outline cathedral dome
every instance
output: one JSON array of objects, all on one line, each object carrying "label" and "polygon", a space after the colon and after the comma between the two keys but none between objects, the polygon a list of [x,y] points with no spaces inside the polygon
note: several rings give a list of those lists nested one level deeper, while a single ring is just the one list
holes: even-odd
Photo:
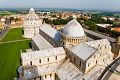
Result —
[{"label": "cathedral dome", "polygon": [[64,26],[63,33],[64,35],[72,37],[81,37],[85,36],[84,30],[83,29],[79,22],[75,19],[73,19],[73,20],[69,22]]}]

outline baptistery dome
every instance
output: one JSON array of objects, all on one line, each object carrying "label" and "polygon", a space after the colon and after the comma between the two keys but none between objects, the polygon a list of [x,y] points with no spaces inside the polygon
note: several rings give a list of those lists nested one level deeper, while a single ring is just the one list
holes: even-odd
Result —
[{"label": "baptistery dome", "polygon": [[65,25],[63,30],[63,34],[70,37],[81,37],[85,36],[85,35],[84,31],[82,27],[76,19],[73,19],[73,20],[69,22],[69,23]]},{"label": "baptistery dome", "polygon": [[35,10],[32,8],[30,8],[29,12],[30,13],[26,15],[25,18],[26,21],[32,21],[39,20],[39,16],[38,18],[37,14],[35,14]]},{"label": "baptistery dome", "polygon": [[23,37],[28,38],[32,38],[34,35],[39,34],[39,29],[42,24],[42,19],[40,18],[39,17],[36,13],[35,15],[35,10],[32,8],[31,8],[28,14],[25,16],[24,21],[23,27],[24,33]]}]

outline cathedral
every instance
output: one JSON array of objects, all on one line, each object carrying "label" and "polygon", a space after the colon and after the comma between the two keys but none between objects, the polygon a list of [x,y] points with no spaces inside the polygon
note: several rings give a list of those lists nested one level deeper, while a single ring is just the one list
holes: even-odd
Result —
[{"label": "cathedral", "polygon": [[107,39],[93,40],[89,40],[85,33],[83,28],[78,21],[77,21],[75,16],[73,16],[73,20],[67,23],[61,31],[58,31],[51,26],[51,25],[44,23],[42,23],[42,20],[38,17],[33,8],[31,8],[28,15],[26,15],[24,23],[24,35],[22,35],[26,38],[30,38],[32,39],[31,44],[32,44],[32,48],[31,49],[27,49],[26,52],[21,52],[21,66],[18,68],[19,80],[96,80],[108,64],[109,65],[113,60],[113,55],[111,51],[111,48],[110,43]]}]

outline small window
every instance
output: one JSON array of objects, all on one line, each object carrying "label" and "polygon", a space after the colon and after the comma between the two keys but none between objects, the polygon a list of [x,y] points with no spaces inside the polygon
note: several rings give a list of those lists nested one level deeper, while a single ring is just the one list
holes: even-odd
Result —
[{"label": "small window", "polygon": [[32,65],[32,61],[30,61],[30,65]]},{"label": "small window", "polygon": [[105,61],[103,58],[103,63]]},{"label": "small window", "polygon": [[74,62],[76,62],[75,56],[74,58]]},{"label": "small window", "polygon": [[55,59],[57,60],[57,55]]},{"label": "small window", "polygon": [[52,75],[53,74],[50,74],[50,78]]},{"label": "small window", "polygon": [[97,60],[96,63],[97,65]]},{"label": "small window", "polygon": [[41,76],[39,77],[40,79],[41,80]]},{"label": "small window", "polygon": [[49,58],[47,58],[48,63],[49,62]]},{"label": "small window", "polygon": [[81,62],[80,60],[79,66],[81,66]]},{"label": "small window", "polygon": [[107,45],[105,45],[105,49],[107,49]]},{"label": "small window", "polygon": [[41,59],[39,59],[39,63],[41,63]]},{"label": "small window", "polygon": [[100,43],[98,46],[100,47]]},{"label": "small window", "polygon": [[89,68],[89,64],[88,62],[88,66]]},{"label": "small window", "polygon": [[94,59],[96,56],[97,55],[94,55]]},{"label": "small window", "polygon": [[45,77],[46,79],[46,74]]}]

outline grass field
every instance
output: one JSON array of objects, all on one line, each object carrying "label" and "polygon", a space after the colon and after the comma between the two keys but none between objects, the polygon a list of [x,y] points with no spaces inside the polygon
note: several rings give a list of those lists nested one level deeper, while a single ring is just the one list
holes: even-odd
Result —
[{"label": "grass field", "polygon": [[19,42],[15,42],[11,43],[3,44],[0,45],[0,61],[1,59],[0,66],[0,80],[10,80],[15,77],[17,76],[16,70],[17,68],[20,64],[20,48],[22,51],[26,51],[24,50],[30,47],[29,46],[30,41],[23,41]]},{"label": "grass field", "polygon": [[[0,44],[0,58],[1,62],[0,63],[0,80],[13,80],[13,78],[17,77],[17,73],[16,71],[18,67],[20,64],[20,50],[25,51],[25,49],[31,48],[30,47],[30,45],[29,45],[31,41],[32,40],[26,40],[23,38],[22,37],[22,28],[16,28],[14,29],[10,29],[10,30],[0,42],[15,41],[15,42],[11,42],[5,43]],[[16,41],[14,40],[24,40],[22,41]]]},{"label": "grass field", "polygon": [[0,15],[14,15],[18,13],[8,12],[0,12]]},{"label": "grass field", "polygon": [[22,36],[22,28],[12,28],[14,29],[10,29],[10,30],[7,34],[2,40],[2,42],[11,41],[15,40],[19,40],[24,39]]}]

